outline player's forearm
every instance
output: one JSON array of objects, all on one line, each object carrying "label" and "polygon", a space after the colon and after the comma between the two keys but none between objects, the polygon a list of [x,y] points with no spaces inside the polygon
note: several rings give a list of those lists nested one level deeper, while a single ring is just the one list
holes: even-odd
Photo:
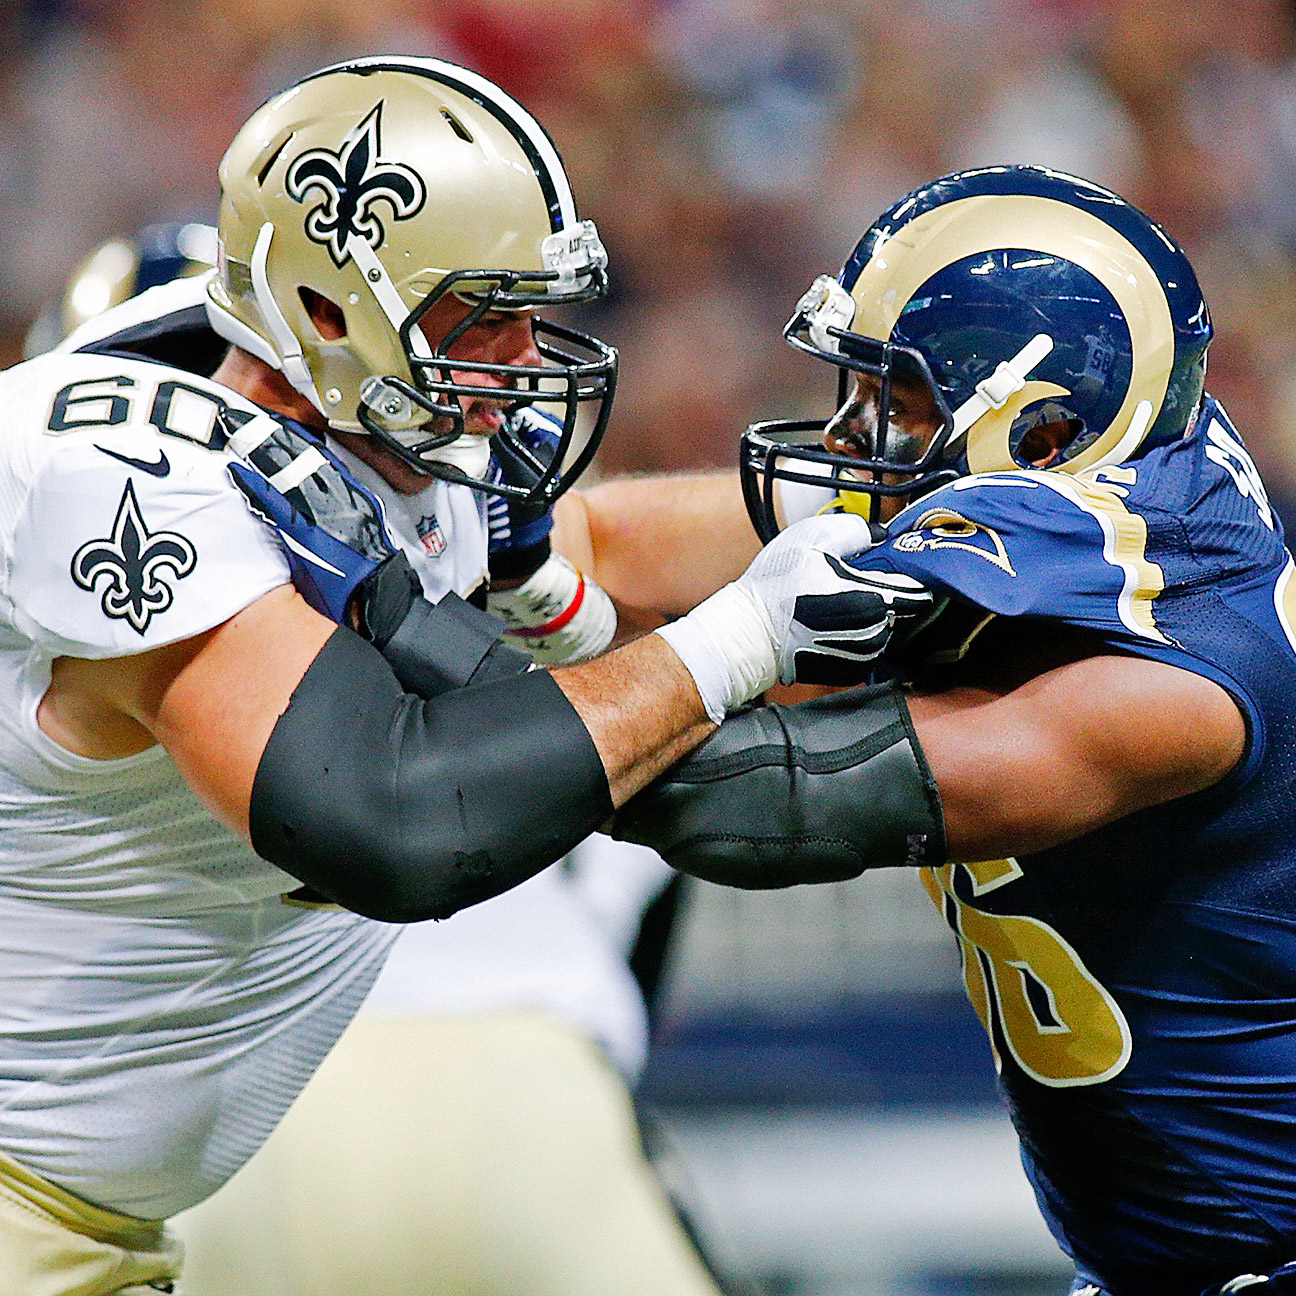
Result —
[{"label": "player's forearm", "polygon": [[744,570],[760,546],[746,513],[736,472],[718,472],[613,479],[587,491],[571,492],[555,509],[554,547],[597,581],[632,618],[638,613],[647,619],[676,616],[690,609]]},{"label": "player's forearm", "polygon": [[692,749],[716,727],[706,713],[692,676],[666,642],[657,635],[650,635],[594,661],[554,672],[555,679],[585,724],[604,764],[613,803],[618,806]]},{"label": "player's forearm", "polygon": [[256,771],[249,809],[251,840],[256,851],[322,895],[372,918],[403,922],[442,917],[515,886],[560,857],[607,819],[615,807],[713,729],[688,671],[665,642],[655,636],[589,666],[564,670],[565,690],[549,672],[533,671],[421,700],[403,691],[377,653],[349,630],[337,629],[312,662],[271,734]]},{"label": "player's forearm", "polygon": [[396,923],[443,917],[518,884],[558,859],[603,822],[614,809],[601,758],[581,718],[547,671],[530,671],[423,699],[404,691],[376,650],[346,628],[337,628],[305,672],[273,728],[257,766],[247,815],[253,849],[322,895],[367,916]]},{"label": "player's forearm", "polygon": [[939,797],[900,692],[894,685],[842,692],[792,707],[755,707],[727,720],[709,741],[618,811],[612,834],[654,848],[675,868],[708,881],[754,889],[843,880],[880,866],[940,864],[946,859],[945,833]]}]

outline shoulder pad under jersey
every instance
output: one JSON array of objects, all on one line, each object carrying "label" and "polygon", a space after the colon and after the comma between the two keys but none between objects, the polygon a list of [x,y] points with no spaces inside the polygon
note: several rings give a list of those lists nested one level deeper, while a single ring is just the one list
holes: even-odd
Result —
[{"label": "shoulder pad under jersey", "polygon": [[[0,579],[0,608],[19,631],[55,654],[100,657],[134,653],[191,636],[221,623],[269,590],[289,581],[288,567],[270,530],[252,514],[228,476],[223,411],[245,421],[266,416],[224,387],[163,366],[111,356],[59,354],[31,361],[2,376],[0,402],[9,411],[9,434],[0,447],[0,523],[8,558]],[[22,391],[22,401],[4,403],[10,388]]]},{"label": "shoulder pad under jersey", "polygon": [[1168,642],[1153,618],[1153,602],[1165,587],[1165,574],[1150,551],[1147,518],[1127,504],[1134,471],[1113,467],[1075,476],[1055,472],[1025,471],[979,474],[951,483],[907,508],[890,526],[887,540],[853,560],[859,567],[880,567],[908,574],[934,589],[999,615],[1044,617],[1120,639]]}]

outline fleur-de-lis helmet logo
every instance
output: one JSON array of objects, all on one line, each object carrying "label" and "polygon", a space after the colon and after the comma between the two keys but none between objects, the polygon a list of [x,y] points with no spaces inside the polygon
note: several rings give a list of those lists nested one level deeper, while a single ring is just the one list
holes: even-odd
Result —
[{"label": "fleur-de-lis helmet logo", "polygon": [[375,250],[382,244],[386,232],[374,204],[385,199],[395,220],[409,219],[424,207],[427,189],[417,171],[405,164],[381,157],[381,116],[383,105],[381,100],[347,137],[339,153],[325,148],[310,149],[295,159],[286,173],[287,194],[300,203],[313,191],[322,191],[322,198],[306,217],[305,230],[311,240],[327,247],[336,266],[341,268],[350,257],[349,245],[352,235],[363,237]]},{"label": "fleur-de-lis helmet logo", "polygon": [[109,618],[125,620],[143,636],[153,616],[172,606],[173,590],[159,575],[162,568],[170,568],[177,580],[187,575],[196,565],[196,553],[190,541],[179,534],[163,531],[150,534],[142,517],[132,483],[128,480],[115,517],[111,537],[93,540],[82,546],[72,558],[71,573],[76,585],[91,592],[102,577],[109,578],[101,596],[101,609]]}]

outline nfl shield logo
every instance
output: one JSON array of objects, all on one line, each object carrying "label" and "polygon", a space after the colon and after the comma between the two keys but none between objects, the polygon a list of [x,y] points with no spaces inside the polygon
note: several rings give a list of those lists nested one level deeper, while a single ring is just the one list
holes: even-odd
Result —
[{"label": "nfl shield logo", "polygon": [[420,517],[416,525],[416,530],[427,553],[432,556],[439,556],[444,552],[447,546],[447,542],[435,515],[425,515]]}]

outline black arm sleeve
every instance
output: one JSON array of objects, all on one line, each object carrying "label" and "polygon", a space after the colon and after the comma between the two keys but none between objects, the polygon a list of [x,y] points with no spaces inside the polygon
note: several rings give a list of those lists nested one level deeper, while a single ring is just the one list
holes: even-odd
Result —
[{"label": "black arm sleeve", "polygon": [[379,652],[347,628],[337,628],[307,671],[271,734],[255,775],[250,812],[252,843],[256,852],[337,904],[376,919],[403,922],[442,917],[508,889],[557,860],[608,818],[612,810],[608,781],[596,748],[583,722],[547,671],[533,671],[424,700],[403,691]]},{"label": "black arm sleeve", "polygon": [[529,670],[533,662],[528,654],[503,643],[504,624],[484,610],[449,592],[434,604],[423,598],[421,582],[403,553],[397,552],[382,563],[358,586],[353,599],[360,635],[380,650],[403,689],[428,699],[446,691]]},{"label": "black arm sleeve", "polygon": [[727,719],[704,744],[622,807],[613,821],[613,836],[653,847],[675,868],[702,879],[748,889],[845,880],[875,866],[943,864],[946,856],[945,832],[938,791],[925,762],[902,694],[894,684],[844,691],[789,707],[763,706]]}]

